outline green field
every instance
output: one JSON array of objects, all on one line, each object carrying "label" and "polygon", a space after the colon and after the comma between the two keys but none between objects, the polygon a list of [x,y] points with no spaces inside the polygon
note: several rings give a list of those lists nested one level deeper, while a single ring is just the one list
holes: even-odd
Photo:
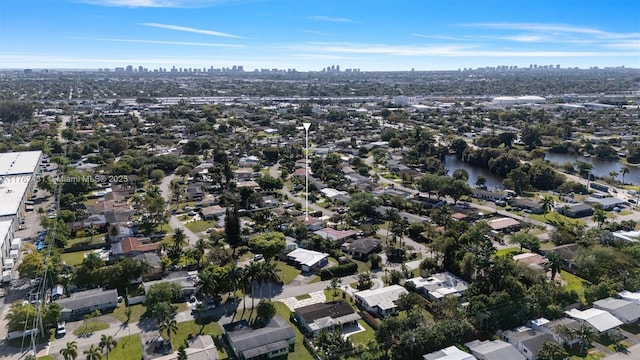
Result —
[{"label": "green field", "polygon": [[141,340],[138,335],[130,335],[132,336],[127,336],[117,339],[117,344],[115,348],[109,353],[109,360],[122,360],[137,359],[141,359],[143,355],[143,349]]},{"label": "green field", "polygon": [[[562,277],[566,283],[565,289],[568,291],[575,291],[580,297],[582,302],[584,302],[583,291],[583,284],[591,284],[586,280],[581,278],[566,271],[561,270]],[[556,279],[559,277],[556,275]]]},{"label": "green field", "polygon": [[512,256],[517,255],[523,253],[518,247],[513,247],[515,248],[508,248],[499,250],[494,254],[496,257],[503,256]]},{"label": "green field", "polygon": [[195,233],[206,231],[209,228],[215,228],[216,226],[216,222],[214,221],[205,221],[201,220],[199,221],[195,221],[186,223],[185,226],[190,230]]},{"label": "green field", "polygon": [[[146,311],[146,307],[141,304],[137,304],[129,307],[131,310],[131,314],[130,318],[129,323],[134,323],[139,321],[141,317]],[[115,309],[111,315],[115,317],[123,323],[125,323],[127,319],[125,312],[127,307],[121,302],[120,306]]]},{"label": "green field", "polygon": [[550,212],[545,215],[539,214],[529,214],[529,218],[538,221],[545,223],[551,223],[549,224],[560,223],[571,224],[586,225],[584,221],[577,219],[573,219],[557,213],[555,212]]},{"label": "green field", "polygon": [[281,270],[279,274],[283,283],[287,284],[291,282],[300,274],[300,270],[296,269],[296,268],[281,261],[278,261],[276,264],[279,269]]},{"label": "green field", "polygon": [[68,265],[72,265],[72,266],[81,264],[84,259],[85,255],[93,251],[89,250],[87,251],[82,251],[66,253],[62,253],[60,256],[61,260],[62,261]]},{"label": "green field", "polygon": [[97,331],[108,329],[110,327],[109,324],[103,321],[87,320],[85,323],[73,331],[73,334],[77,336],[91,334]]}]

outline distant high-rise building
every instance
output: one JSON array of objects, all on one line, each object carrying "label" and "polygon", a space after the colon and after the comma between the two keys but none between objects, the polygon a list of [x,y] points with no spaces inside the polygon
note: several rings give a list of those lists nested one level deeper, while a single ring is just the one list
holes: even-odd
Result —
[{"label": "distant high-rise building", "polygon": [[125,70],[125,68],[123,67],[116,67],[115,70],[115,72],[124,72]]},{"label": "distant high-rise building", "polygon": [[133,72],[133,67],[132,65],[128,65],[126,68],[126,72]]}]

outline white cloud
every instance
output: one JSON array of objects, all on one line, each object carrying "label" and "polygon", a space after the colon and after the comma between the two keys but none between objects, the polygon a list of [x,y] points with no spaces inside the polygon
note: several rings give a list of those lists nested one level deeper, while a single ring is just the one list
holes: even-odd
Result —
[{"label": "white cloud", "polygon": [[527,43],[532,42],[539,42],[548,40],[546,37],[538,35],[511,35],[513,36],[508,36],[500,37],[500,39],[502,39],[517,42],[523,42]]},{"label": "white cloud", "polygon": [[626,51],[613,52],[607,51],[563,51],[528,49],[488,49],[481,45],[476,44],[463,46],[455,44],[434,45],[430,46],[410,45],[370,44],[364,43],[338,43],[312,42],[304,44],[285,47],[295,51],[311,53],[319,53],[340,54],[344,55],[355,54],[381,55],[402,57],[411,56],[468,57],[557,57],[602,57],[625,56],[637,56],[637,53]]},{"label": "white cloud", "polygon": [[247,1],[227,0],[81,0],[82,2],[93,5],[112,7],[128,7],[135,8],[139,7],[162,8],[198,8],[228,3],[243,2]]},{"label": "white cloud", "polygon": [[353,20],[346,18],[340,17],[320,16],[310,16],[309,19],[317,21],[331,22],[342,23],[346,23],[353,22]]},{"label": "white cloud", "polygon": [[459,41],[457,40],[464,41],[469,40],[468,38],[462,37],[458,37],[443,35],[432,35],[416,33],[412,33],[411,36],[421,38],[423,38],[440,40]]},{"label": "white cloud", "polygon": [[136,43],[156,44],[165,45],[193,46],[206,47],[214,47],[237,48],[243,48],[243,45],[231,44],[209,43],[195,42],[173,41],[155,40],[133,39],[127,39],[105,38],[95,38],[90,40],[99,41],[113,42]]},{"label": "white cloud", "polygon": [[606,46],[611,48],[620,49],[624,49],[633,50],[637,51],[637,55],[639,55],[640,57],[640,40],[628,40],[626,41],[621,41],[608,44]]},{"label": "white cloud", "polygon": [[492,29],[526,31],[534,31],[548,34],[561,35],[573,34],[590,35],[599,39],[618,39],[635,38],[640,37],[640,33],[614,33],[592,28],[575,26],[564,24],[523,23],[472,23],[470,24],[463,24],[459,26],[468,27],[490,29]]},{"label": "white cloud", "polygon": [[200,29],[175,25],[155,23],[140,23],[139,25],[145,26],[165,29],[178,31],[195,33],[213,36],[224,37],[231,38],[244,39],[244,37],[239,36],[222,32],[214,31],[212,30]]}]

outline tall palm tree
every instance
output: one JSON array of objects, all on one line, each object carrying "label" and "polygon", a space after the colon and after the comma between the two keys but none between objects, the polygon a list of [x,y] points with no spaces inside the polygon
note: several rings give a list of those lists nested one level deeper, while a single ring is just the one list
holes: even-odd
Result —
[{"label": "tall palm tree", "polygon": [[592,215],[592,220],[593,220],[598,224],[598,228],[601,228],[604,223],[606,220],[606,214],[604,210],[600,207],[595,207],[593,217]]},{"label": "tall palm tree", "polygon": [[159,329],[160,333],[161,333],[165,332],[167,336],[169,343],[171,342],[171,338],[172,334],[176,334],[178,330],[178,325],[176,320],[171,318],[167,318],[161,325],[160,323]]},{"label": "tall palm tree", "polygon": [[624,186],[625,182],[625,176],[627,173],[628,175],[630,171],[628,167],[627,166],[623,166],[620,171],[622,176],[622,183]]},{"label": "tall palm tree", "polygon": [[64,360],[74,360],[76,359],[78,355],[77,348],[77,342],[75,341],[71,341],[67,342],[66,347],[60,350],[60,354],[63,356]]},{"label": "tall palm tree", "polygon": [[268,284],[268,297],[270,300],[272,296],[271,291],[271,285],[274,283],[280,283],[281,279],[280,275],[281,269],[277,267],[276,263],[268,262],[263,262],[260,274],[260,279],[263,284],[266,283]]},{"label": "tall palm tree", "polygon": [[401,217],[396,222],[393,227],[392,230],[394,241],[395,243],[395,239],[398,238],[400,239],[400,247],[404,246],[403,245],[403,238],[405,234],[406,234],[409,227],[409,223],[407,219],[403,217]]},{"label": "tall palm tree", "polygon": [[181,251],[182,247],[186,245],[187,245],[186,236],[183,229],[181,228],[177,228],[175,229],[174,230],[174,234],[172,238],[172,244],[174,248],[174,249],[178,249]]},{"label": "tall palm tree", "polygon": [[396,221],[398,217],[398,214],[396,210],[392,208],[386,210],[386,214],[385,214],[389,222],[388,227],[387,225],[386,241],[385,241],[388,245],[389,233],[390,231],[392,226]]},{"label": "tall palm tree", "polygon": [[258,262],[252,262],[245,267],[245,276],[247,280],[251,285],[252,308],[254,308],[254,303],[255,297],[253,293],[255,283],[260,281],[261,279],[262,263]]},{"label": "tall palm tree", "polygon": [[546,220],[546,214],[553,208],[554,200],[552,197],[547,195],[542,198],[542,204],[544,213],[544,217]]},{"label": "tall palm tree", "polygon": [[106,356],[107,360],[109,359],[109,354],[111,350],[117,346],[117,342],[112,336],[108,336],[104,334],[101,337],[100,341],[99,346],[101,350],[102,351],[106,350]]},{"label": "tall palm tree", "polygon": [[91,344],[90,348],[84,351],[83,354],[86,355],[86,360],[102,360],[102,354],[100,348],[95,346],[94,344]]},{"label": "tall palm tree", "polygon": [[561,267],[563,259],[556,253],[551,251],[547,251],[549,252],[546,252],[545,256],[549,262],[549,267],[551,271],[551,280],[555,280],[555,277],[556,273],[560,272]]},{"label": "tall palm tree", "polygon": [[202,294],[211,298],[215,298],[219,287],[217,275],[213,269],[209,268],[206,268],[198,273],[198,280],[196,285],[200,288],[199,290]]},{"label": "tall palm tree", "polygon": [[226,275],[226,279],[230,284],[233,291],[234,297],[238,294],[237,293],[238,287],[241,281],[245,274],[244,269],[236,266],[235,265],[232,267],[228,268]]},{"label": "tall palm tree", "polygon": [[589,347],[596,336],[596,334],[591,326],[586,324],[581,324],[579,328],[577,329],[575,334],[578,339],[579,344],[580,342],[581,353],[584,353],[587,348]]},{"label": "tall palm tree", "polygon": [[618,172],[614,171],[610,171],[609,174],[610,178],[611,176],[612,181],[615,181],[615,179],[619,174]]}]

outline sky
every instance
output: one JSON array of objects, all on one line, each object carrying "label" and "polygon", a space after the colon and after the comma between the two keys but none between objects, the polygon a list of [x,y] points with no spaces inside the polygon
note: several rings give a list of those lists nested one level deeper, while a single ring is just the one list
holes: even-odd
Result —
[{"label": "sky", "polygon": [[150,69],[171,67],[216,68],[242,65],[246,71],[265,68],[294,69],[301,71],[317,71],[332,65],[365,71],[448,70],[504,65],[526,67],[532,64],[582,68],[616,66],[640,68],[640,1],[633,0],[0,0],[0,69],[49,68],[89,69],[123,67],[129,65],[146,67]]}]

